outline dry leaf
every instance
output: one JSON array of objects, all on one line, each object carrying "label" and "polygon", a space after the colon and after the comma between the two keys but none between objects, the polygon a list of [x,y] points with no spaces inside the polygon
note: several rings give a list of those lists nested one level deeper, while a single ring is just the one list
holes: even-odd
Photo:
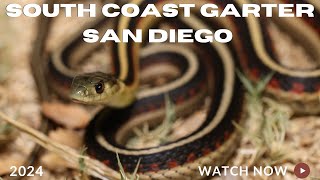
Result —
[{"label": "dry leaf", "polygon": [[65,127],[70,129],[85,128],[89,122],[91,117],[89,113],[82,106],[74,104],[64,104],[55,102],[49,103],[47,102],[42,104],[42,110],[45,116],[46,116],[51,119],[55,122]]},{"label": "dry leaf", "polygon": [[49,132],[49,138],[55,141],[73,148],[76,149],[78,149],[82,147],[83,145],[83,133],[81,132],[76,131],[72,130],[65,129],[59,128],[60,129],[54,130]]},{"label": "dry leaf", "polygon": [[13,172],[10,169],[11,166],[19,166],[23,165],[25,158],[23,154],[15,153],[7,152],[9,153],[4,153],[0,154],[0,176],[3,175]]},{"label": "dry leaf", "polygon": [[75,167],[69,163],[60,156],[54,153],[45,153],[40,159],[40,164],[44,166],[50,170],[53,171],[58,172],[62,172],[66,170],[67,168],[71,168],[75,169]]}]

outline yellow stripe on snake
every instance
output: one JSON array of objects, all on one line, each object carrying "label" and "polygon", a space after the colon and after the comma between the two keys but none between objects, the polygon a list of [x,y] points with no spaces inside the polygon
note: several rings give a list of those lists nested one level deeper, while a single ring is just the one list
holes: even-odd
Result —
[{"label": "yellow stripe on snake", "polygon": [[[256,18],[252,16],[245,18],[226,17],[222,18],[204,18],[197,14],[201,5],[208,3],[214,3],[222,7],[229,3],[235,4],[241,13],[241,4],[251,3],[249,0],[222,1],[216,0],[206,0],[196,1],[186,0],[182,2],[195,4],[191,17],[163,18],[157,18],[152,16],[144,18],[136,17],[132,18],[122,16],[117,20],[116,29],[120,36],[123,29],[140,29],[144,32],[151,28],[168,27],[172,29],[191,28],[195,30],[204,29],[216,30],[223,28],[231,30],[234,36],[231,43],[221,44],[216,42],[203,44],[199,43],[172,44],[168,43],[158,44],[136,43],[112,43],[112,53],[114,73],[112,75],[100,72],[87,73],[80,75],[68,66],[75,52],[80,52],[79,60],[84,57],[94,49],[93,45],[85,44],[79,34],[75,35],[71,40],[53,53],[49,62],[49,77],[53,86],[59,93],[65,96],[71,92],[72,98],[83,103],[92,104],[104,104],[109,107],[98,113],[87,128],[85,140],[89,155],[101,161],[117,173],[118,167],[116,157],[117,152],[127,172],[132,172],[140,158],[141,162],[138,171],[140,179],[194,179],[201,178],[197,166],[212,165],[219,166],[224,164],[236,149],[240,136],[231,122],[241,122],[245,117],[243,111],[244,93],[238,78],[235,74],[236,69],[240,69],[253,81],[257,81],[262,77],[274,71],[274,75],[266,88],[266,92],[281,102],[290,104],[297,113],[315,114],[320,112],[319,100],[320,82],[320,45],[319,41],[320,23],[319,9],[315,9],[315,18]],[[164,94],[168,94],[175,105],[177,116],[183,117],[191,114],[202,105],[207,96],[210,100],[206,118],[196,131],[186,137],[154,147],[139,149],[128,148],[123,145],[132,134],[133,127],[140,126],[146,122],[153,126],[164,118],[165,112]],[[288,68],[280,64],[267,27],[270,21],[274,21],[281,29],[291,35],[295,42],[304,46],[314,59],[314,67],[309,69]],[[140,79],[149,78],[148,83],[154,83],[158,73],[163,73],[167,82],[143,90],[139,89]],[[135,0],[131,3],[138,4],[142,9],[149,3],[153,3],[160,9],[166,3],[182,3],[177,0],[165,0],[159,1]],[[97,30],[103,28],[108,19],[98,19],[94,26]],[[307,1],[317,7],[319,7],[319,1]],[[302,3],[305,1],[297,0],[290,3]],[[140,71],[144,71],[147,75],[142,75]]]}]

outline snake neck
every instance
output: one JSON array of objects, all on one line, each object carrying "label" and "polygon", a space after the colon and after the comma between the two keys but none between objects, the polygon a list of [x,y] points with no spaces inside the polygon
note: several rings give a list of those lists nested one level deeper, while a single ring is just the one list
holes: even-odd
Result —
[{"label": "snake neck", "polygon": [[126,107],[130,105],[135,101],[136,97],[136,88],[133,89],[129,87],[127,87],[123,84],[122,83],[123,89],[123,90],[111,98],[110,99],[107,104],[109,107],[118,108],[122,108]]}]

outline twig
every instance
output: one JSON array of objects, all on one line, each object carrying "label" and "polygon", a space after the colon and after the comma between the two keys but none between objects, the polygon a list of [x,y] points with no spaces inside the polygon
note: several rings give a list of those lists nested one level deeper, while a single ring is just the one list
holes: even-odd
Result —
[{"label": "twig", "polygon": [[[43,15],[42,14],[39,18],[37,25],[36,38],[33,44],[31,57],[30,58],[30,64],[32,72],[34,78],[40,101],[48,101],[49,99],[49,91],[46,79],[45,72],[46,62],[43,60],[46,59],[46,55],[45,46],[50,24],[50,18],[48,18]],[[27,165],[33,164],[37,157],[38,153],[39,153],[41,148],[39,146],[35,146],[32,152],[25,163]],[[42,115],[41,125],[39,129],[44,133],[48,133],[47,132],[49,128],[49,123],[48,119],[43,116]],[[48,4],[49,6],[50,11],[52,10],[53,6],[53,1],[47,0],[46,0],[42,3]]]},{"label": "twig", "polygon": [[78,152],[73,149],[69,147],[53,141],[50,139],[44,134],[30,127],[12,119],[0,111],[0,119],[2,119],[8,123],[22,132],[28,134],[31,138],[34,141],[41,146],[50,151],[54,152],[62,157],[70,163],[79,169],[79,159],[83,159],[86,165],[86,169],[88,174],[95,177],[102,179],[116,179],[120,177],[119,173],[118,173],[107,167],[103,164],[102,163],[87,156],[79,154]]}]

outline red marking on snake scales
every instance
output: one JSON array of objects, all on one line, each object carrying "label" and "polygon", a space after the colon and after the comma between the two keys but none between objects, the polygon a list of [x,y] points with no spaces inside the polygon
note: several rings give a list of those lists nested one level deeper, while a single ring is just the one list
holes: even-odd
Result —
[{"label": "red marking on snake scales", "polygon": [[220,142],[216,142],[215,144],[215,148],[218,149],[221,145],[221,143]]},{"label": "red marking on snake scales", "polygon": [[[307,20],[309,25],[313,26],[317,25],[316,24],[315,20],[311,19],[306,17],[305,19]],[[316,27],[315,29],[318,34],[320,34],[320,27]]]},{"label": "red marking on snake scales", "polygon": [[300,83],[293,83],[292,87],[292,91],[299,94],[304,92],[304,85]]},{"label": "red marking on snake scales", "polygon": [[244,66],[247,66],[249,61],[247,60],[249,59],[244,49],[240,49],[243,51],[241,51],[241,55],[243,58],[243,60],[242,61]]},{"label": "red marking on snake scales", "polygon": [[91,151],[90,150],[90,155],[89,153],[90,158],[96,159],[96,155],[95,152]]},{"label": "red marking on snake scales", "polygon": [[[240,48],[238,55],[239,53],[238,57],[239,55],[240,59],[242,59],[240,62],[240,63],[243,68],[244,69],[248,69],[248,59],[249,59],[247,55],[245,50],[241,47],[241,50]],[[240,35],[241,31],[240,30],[236,32],[238,32]]]},{"label": "red marking on snake scales", "polygon": [[190,153],[187,157],[187,162],[193,162],[196,158],[195,154],[194,153]]},{"label": "red marking on snake scales", "polygon": [[279,79],[273,78],[270,80],[269,87],[270,85],[273,89],[274,88],[278,89],[280,86],[280,84],[278,80]]},{"label": "red marking on snake scales", "polygon": [[196,92],[194,88],[190,89],[188,93],[189,93],[190,96],[194,96]]},{"label": "red marking on snake scales", "polygon": [[176,104],[180,104],[184,102],[184,97],[182,95],[178,97],[176,101]]},{"label": "red marking on snake scales", "polygon": [[143,169],[143,164],[139,164],[139,167],[138,168],[141,173]]},{"label": "red marking on snake scales", "polygon": [[148,107],[149,110],[152,111],[158,108],[154,105],[153,104],[149,104]]},{"label": "red marking on snake scales", "polygon": [[315,87],[316,91],[320,92],[320,83],[319,83],[315,85]]},{"label": "red marking on snake scales", "polygon": [[137,114],[141,114],[140,113],[144,112],[144,108],[137,108],[136,111]]},{"label": "red marking on snake scales", "polygon": [[171,160],[167,162],[168,169],[169,168],[174,168],[178,166],[179,166],[178,162],[174,160]]},{"label": "red marking on snake scales", "polygon": [[71,85],[70,86],[70,82],[62,80],[63,81],[58,82],[52,81],[57,84],[58,88],[60,85],[62,90],[63,88],[63,91],[68,91],[69,90]]},{"label": "red marking on snake scales", "polygon": [[260,70],[257,68],[252,68],[251,71],[251,73],[255,79],[258,79],[260,75]]},{"label": "red marking on snake scales", "polygon": [[159,165],[155,163],[150,165],[150,169],[153,171],[158,171],[159,169]]},{"label": "red marking on snake scales", "polygon": [[201,82],[199,85],[199,90],[200,90],[207,87],[205,83]]},{"label": "red marking on snake scales", "polygon": [[283,0],[283,3],[289,3],[291,1],[287,0]]},{"label": "red marking on snake scales", "polygon": [[128,170],[126,165],[124,163],[122,166],[124,171],[126,172]]},{"label": "red marking on snake scales", "polygon": [[203,156],[208,155],[212,150],[209,148],[203,148],[202,151]]},{"label": "red marking on snake scales", "polygon": [[106,166],[110,166],[110,160],[105,160],[101,162],[103,162],[103,164],[105,164]]},{"label": "red marking on snake scales", "polygon": [[224,139],[227,140],[230,136],[230,134],[227,130],[224,134]]},{"label": "red marking on snake scales", "polygon": [[111,70],[113,73],[116,72],[116,69],[114,65],[112,65],[111,68]]}]

